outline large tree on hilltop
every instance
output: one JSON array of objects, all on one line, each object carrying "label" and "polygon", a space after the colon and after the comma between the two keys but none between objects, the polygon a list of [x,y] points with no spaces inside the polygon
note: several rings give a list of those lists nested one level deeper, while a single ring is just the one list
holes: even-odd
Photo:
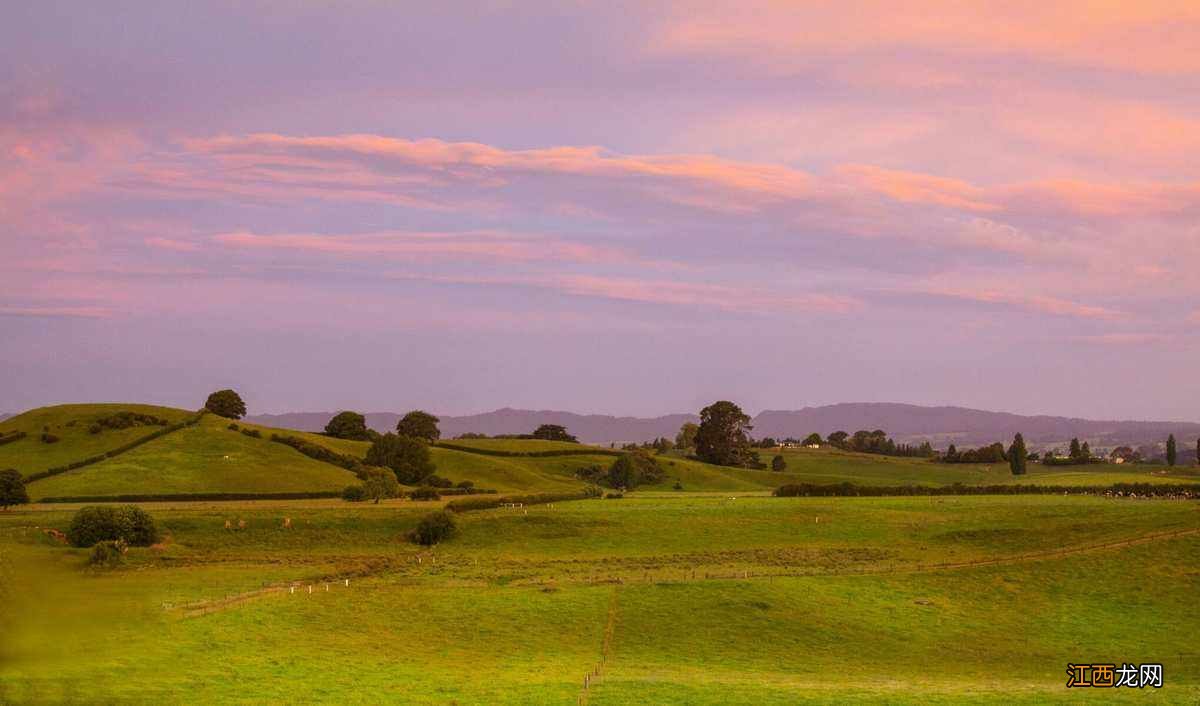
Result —
[{"label": "large tree on hilltop", "polygon": [[351,411],[342,411],[333,417],[325,426],[324,433],[329,436],[342,439],[355,440],[368,440],[372,437],[366,425],[364,415]]},{"label": "large tree on hilltop", "polygon": [[749,467],[757,463],[757,455],[750,447],[748,432],[753,428],[750,424],[751,418],[747,415],[734,403],[722,400],[702,409],[700,414],[701,420],[696,437],[696,454],[701,460],[720,465]]},{"label": "large tree on hilltop", "polygon": [[240,396],[233,389],[225,389],[210,394],[205,403],[205,409],[220,416],[232,419],[239,419],[246,414],[246,405]]},{"label": "large tree on hilltop", "polygon": [[541,440],[577,443],[578,439],[574,436],[569,434],[564,426],[551,424],[543,424],[533,431],[532,438]]},{"label": "large tree on hilltop", "polygon": [[437,441],[440,437],[440,431],[438,427],[439,418],[421,410],[414,410],[407,413],[397,424],[396,430],[399,435],[423,440],[430,443]]}]

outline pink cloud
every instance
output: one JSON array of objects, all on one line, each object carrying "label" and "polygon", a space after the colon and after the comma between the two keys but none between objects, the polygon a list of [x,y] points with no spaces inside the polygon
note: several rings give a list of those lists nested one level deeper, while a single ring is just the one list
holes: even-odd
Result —
[{"label": "pink cloud", "polygon": [[986,201],[985,190],[960,180],[924,174],[886,169],[869,165],[845,165],[838,170],[838,175],[861,188],[881,193],[898,201],[908,203],[919,203],[943,206],[969,211],[987,212],[1000,210],[1000,206]]},{"label": "pink cloud", "polygon": [[151,247],[182,252],[194,252],[199,251],[200,246],[193,242],[161,237],[151,237],[145,239],[144,242]]},{"label": "pink cloud", "polygon": [[29,306],[25,307],[7,306],[0,306],[0,316],[6,316],[40,318],[108,318],[112,316],[112,310],[106,307],[90,306]]},{"label": "pink cloud", "polygon": [[1103,307],[1095,306],[1044,295],[1006,292],[998,290],[939,287],[924,287],[912,290],[918,293],[955,299],[1008,306],[1041,313],[1087,319],[1114,319],[1122,317],[1122,313]]},{"label": "pink cloud", "polygon": [[224,233],[213,236],[214,241],[223,245],[236,248],[317,253],[369,259],[384,256],[405,258],[422,257],[457,258],[467,257],[476,259],[524,262],[539,261],[561,261],[596,264],[632,262],[634,258],[615,249],[568,242],[540,236],[520,236],[507,233],[479,231],[450,233],[434,232],[386,232],[350,235],[294,234],[263,235],[247,232]]}]

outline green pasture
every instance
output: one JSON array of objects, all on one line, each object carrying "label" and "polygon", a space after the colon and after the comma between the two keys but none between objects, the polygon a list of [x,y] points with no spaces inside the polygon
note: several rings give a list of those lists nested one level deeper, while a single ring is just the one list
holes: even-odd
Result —
[{"label": "green pasture", "polygon": [[[1081,697],[1064,689],[1066,662],[1162,662],[1168,686],[1156,693],[1094,692],[1091,697],[1193,704],[1200,696],[1197,595],[1200,584],[1200,510],[1194,502],[1050,496],[901,498],[778,498],[676,493],[459,514],[460,535],[430,551],[407,543],[403,536],[432,505],[398,500],[377,506],[297,503],[148,504],[165,536],[156,548],[132,549],[125,567],[101,572],[86,569],[86,551],[59,546],[40,531],[69,524],[68,508],[30,508],[0,513],[0,569],[6,596],[0,614],[0,701],[238,702],[577,703],[585,674],[603,660],[602,674],[586,693],[589,703],[1065,702]],[[294,582],[299,590],[276,590],[190,617],[184,607]],[[225,529],[225,521],[245,520],[245,530]]]}]

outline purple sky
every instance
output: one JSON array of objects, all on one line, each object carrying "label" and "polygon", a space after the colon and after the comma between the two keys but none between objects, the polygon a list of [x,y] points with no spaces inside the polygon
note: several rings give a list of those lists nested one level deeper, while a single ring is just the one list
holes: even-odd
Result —
[{"label": "purple sky", "polygon": [[213,388],[235,387],[254,412],[318,409],[480,411],[504,405],[644,415],[693,410],[715,398],[732,398],[752,412],[846,401],[899,401],[1093,417],[1200,420],[1200,7],[1183,3],[935,3],[902,17],[891,3],[548,3],[468,2],[25,3],[0,9],[0,412],[65,401],[136,400],[196,407]]}]

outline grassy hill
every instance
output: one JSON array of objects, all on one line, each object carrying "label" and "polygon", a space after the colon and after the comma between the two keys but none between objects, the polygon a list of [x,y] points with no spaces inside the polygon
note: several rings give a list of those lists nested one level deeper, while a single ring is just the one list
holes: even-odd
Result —
[{"label": "grassy hill", "polygon": [[[157,417],[173,423],[182,421],[195,413],[180,409],[138,404],[70,404],[35,409],[0,422],[0,435],[23,430],[27,437],[18,441],[0,445],[0,468],[14,468],[26,475],[97,455],[121,446],[145,435],[158,427],[136,426],[124,429],[107,429],[98,434],[89,433],[89,427],[102,418],[126,411]],[[44,429],[60,439],[54,443],[44,443],[40,437]]]},{"label": "grassy hill", "polygon": [[[292,435],[347,456],[364,459],[369,443],[336,439],[318,434],[239,423],[240,430],[228,430],[229,420],[206,414],[197,424],[174,431],[113,457],[28,484],[32,498],[152,494],[332,492],[356,481],[352,472],[308,457],[291,448],[269,440],[273,434]],[[1069,485],[1106,485],[1118,482],[1189,482],[1200,478],[1184,469],[1167,474],[1162,466],[1097,466],[1044,468],[1032,463],[1029,475],[1015,479],[1004,464],[944,465],[921,459],[883,457],[825,449],[789,449],[782,452],[788,466],[784,472],[718,467],[672,454],[655,457],[666,473],[663,482],[643,490],[731,492],[768,492],[785,483],[854,483],[864,485],[922,485],[1030,483]],[[447,441],[430,449],[439,476],[455,482],[470,480],[478,487],[505,492],[559,492],[583,487],[575,473],[584,466],[610,466],[614,452],[607,448],[541,440],[471,439]],[[0,446],[0,467],[14,467],[26,475],[99,456],[164,428],[154,425],[89,432],[93,423],[121,412],[135,412],[175,424],[195,415],[186,410],[135,404],[60,405],[29,411],[0,423],[0,432],[26,431],[26,438]],[[47,444],[39,438],[44,428],[60,440]],[[260,438],[245,435],[242,431],[258,431]],[[764,461],[775,452],[763,451]]]}]

